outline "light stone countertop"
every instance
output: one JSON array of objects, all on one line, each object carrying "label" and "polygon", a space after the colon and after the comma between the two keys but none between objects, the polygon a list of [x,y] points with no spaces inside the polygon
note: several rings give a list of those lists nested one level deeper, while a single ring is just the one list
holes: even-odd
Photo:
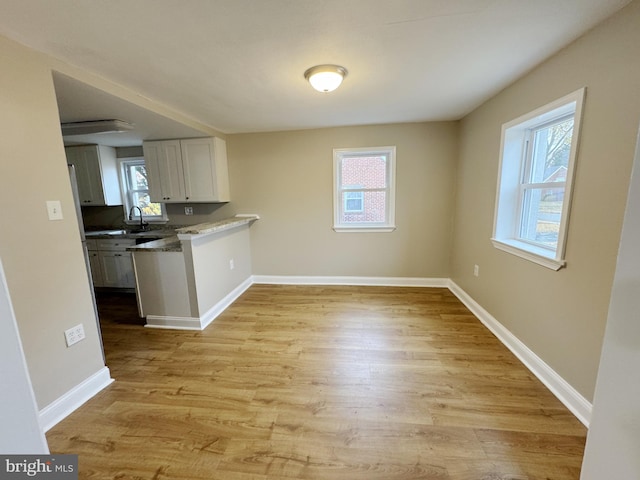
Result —
[{"label": "light stone countertop", "polygon": [[153,228],[141,232],[134,229],[110,229],[94,230],[85,231],[85,237],[88,239],[102,239],[125,238],[131,238],[135,239],[144,238],[161,238],[175,236],[176,234],[174,229],[170,228],[154,229]]},{"label": "light stone countertop", "polygon": [[146,242],[138,245],[127,247],[126,251],[137,252],[182,252],[182,246],[180,241],[176,235],[170,237],[166,237],[158,240]]},{"label": "light stone countertop", "polygon": [[197,236],[204,236],[224,231],[244,225],[249,224],[259,219],[259,215],[241,215],[214,222],[204,223],[175,229],[177,234],[158,240],[147,242],[134,246],[127,247],[127,251],[138,252],[182,252],[182,246],[179,236],[188,239]]},{"label": "light stone countertop", "polygon": [[203,223],[191,226],[176,229],[176,233],[179,235],[204,235],[221,232],[233,228],[247,224],[249,224],[259,219],[259,215],[241,215],[214,222],[207,223]]}]

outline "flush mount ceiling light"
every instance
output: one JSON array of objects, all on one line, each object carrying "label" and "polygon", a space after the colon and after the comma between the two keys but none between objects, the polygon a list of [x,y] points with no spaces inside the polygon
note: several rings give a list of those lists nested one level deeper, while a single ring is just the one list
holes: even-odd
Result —
[{"label": "flush mount ceiling light", "polygon": [[133,129],[135,126],[127,122],[115,119],[109,119],[107,120],[98,120],[63,123],[61,125],[63,136],[94,134],[105,133],[116,133],[129,131]]},{"label": "flush mount ceiling light", "polygon": [[309,82],[315,90],[325,93],[330,92],[338,88],[347,74],[347,70],[343,67],[336,65],[319,65],[310,68],[304,72],[304,76]]}]

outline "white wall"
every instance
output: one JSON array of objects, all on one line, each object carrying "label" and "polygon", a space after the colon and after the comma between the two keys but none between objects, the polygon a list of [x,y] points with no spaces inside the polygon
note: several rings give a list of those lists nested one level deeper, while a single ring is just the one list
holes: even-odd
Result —
[{"label": "white wall", "polygon": [[618,479],[640,479],[640,140],[639,136],[617,263],[605,336],[596,387],[591,426],[588,435],[581,478],[585,480]]},{"label": "white wall", "polygon": [[0,383],[2,387],[2,395],[0,395],[0,453],[5,454],[36,454],[49,453],[47,443],[39,422],[37,408],[31,382],[28,373],[16,322],[8,291],[1,260],[0,263]]}]

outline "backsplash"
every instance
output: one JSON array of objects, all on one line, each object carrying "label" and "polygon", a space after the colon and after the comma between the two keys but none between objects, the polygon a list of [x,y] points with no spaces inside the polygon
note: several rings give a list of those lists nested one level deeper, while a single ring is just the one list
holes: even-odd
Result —
[{"label": "backsplash", "polygon": [[[236,212],[230,203],[224,203],[220,204],[170,204],[166,205],[167,213],[169,220],[166,225],[171,226],[178,226],[193,225],[201,223],[213,222],[233,216]],[[102,228],[113,229],[127,228],[127,225],[124,220],[124,211],[122,206],[100,207],[83,207],[82,212],[84,227],[87,230],[104,229]],[[184,215],[184,206],[190,206],[193,210],[193,215]]]}]

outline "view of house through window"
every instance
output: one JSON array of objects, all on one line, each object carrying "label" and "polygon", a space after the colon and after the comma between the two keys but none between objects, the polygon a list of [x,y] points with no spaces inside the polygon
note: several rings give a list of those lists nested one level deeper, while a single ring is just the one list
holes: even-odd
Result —
[{"label": "view of house through window", "polygon": [[362,229],[388,230],[394,228],[394,193],[395,147],[384,147],[365,149],[334,149],[334,210],[334,229]]},{"label": "view of house through window", "polygon": [[[151,202],[149,193],[147,173],[143,159],[132,159],[130,160],[123,160],[121,163],[123,184],[125,192],[125,207],[127,219],[132,207],[136,206],[140,208],[144,219],[147,220],[154,220],[165,219],[162,204]],[[132,213],[134,218],[139,218],[139,213],[136,208]]]},{"label": "view of house through window", "polygon": [[572,183],[579,133],[580,118],[585,89],[581,89],[510,122],[503,125],[498,193],[492,241],[495,247],[556,270],[564,266],[564,258]]},{"label": "view of house through window", "polygon": [[528,157],[525,180],[522,184],[522,205],[521,238],[556,249],[558,242],[562,211],[573,131],[574,120],[572,115],[535,129],[530,132],[530,137],[528,141]]}]

